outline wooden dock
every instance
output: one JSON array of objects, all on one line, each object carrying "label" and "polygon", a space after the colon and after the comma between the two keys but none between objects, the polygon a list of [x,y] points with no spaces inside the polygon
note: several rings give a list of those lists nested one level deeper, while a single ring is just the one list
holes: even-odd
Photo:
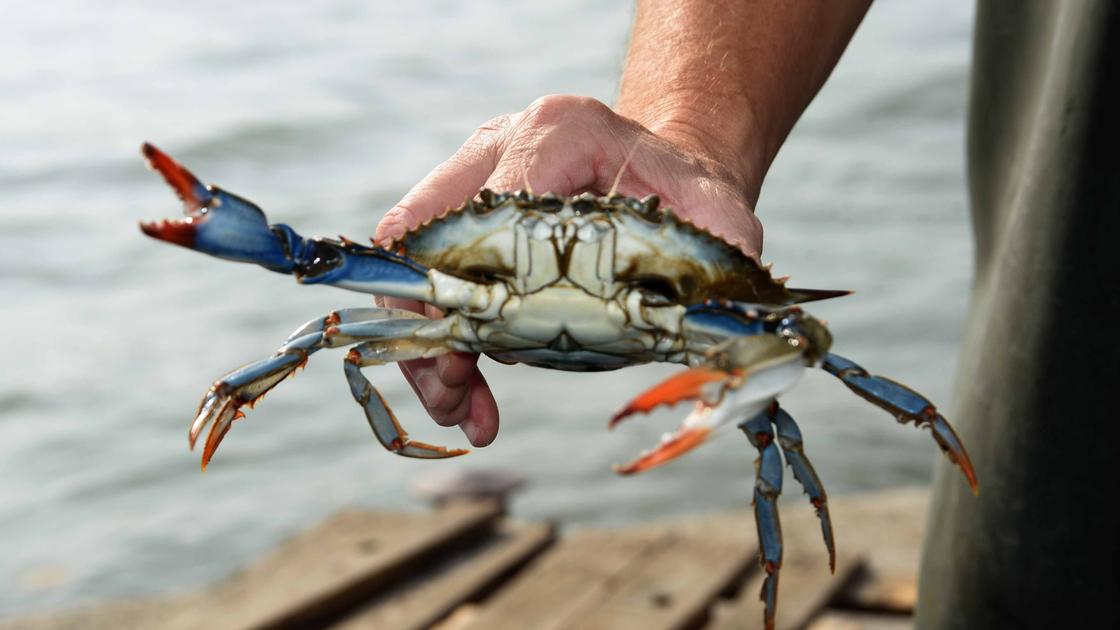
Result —
[{"label": "wooden dock", "polygon": [[[583,529],[559,538],[551,524],[518,522],[505,516],[498,501],[453,501],[424,515],[344,511],[289,541],[235,576],[202,592],[173,597],[118,603],[52,616],[0,621],[0,630],[111,629],[279,629],[284,628],[490,630],[640,629],[645,630],[705,629],[724,630],[760,627],[762,614],[758,595],[763,573],[758,569],[755,526],[749,510],[691,517],[686,520],[617,529]],[[908,489],[831,500],[838,550],[836,575],[830,575],[817,521],[810,507],[787,500],[784,505],[785,558],[781,576],[778,627],[818,630],[896,630],[912,627],[918,559],[928,497],[925,489]]]}]

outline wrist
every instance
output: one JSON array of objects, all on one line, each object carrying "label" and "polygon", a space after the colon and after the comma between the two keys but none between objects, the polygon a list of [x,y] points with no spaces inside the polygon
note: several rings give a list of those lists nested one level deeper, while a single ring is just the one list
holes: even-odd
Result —
[{"label": "wrist", "polygon": [[769,163],[767,144],[756,125],[756,119],[746,98],[740,95],[718,95],[683,90],[677,95],[662,95],[645,106],[632,99],[620,99],[619,112],[636,120],[651,131],[703,165],[715,177],[740,191],[752,209],[757,201],[763,177]]}]

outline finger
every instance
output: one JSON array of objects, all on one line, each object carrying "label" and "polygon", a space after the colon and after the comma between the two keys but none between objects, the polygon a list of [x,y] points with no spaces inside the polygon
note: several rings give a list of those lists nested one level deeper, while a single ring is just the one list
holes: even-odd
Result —
[{"label": "finger", "polygon": [[491,443],[498,433],[500,421],[497,403],[484,377],[480,371],[476,368],[469,378],[469,398],[470,402],[468,417],[459,425],[473,446],[482,447]]},{"label": "finger", "polygon": [[[402,373],[422,404],[434,421],[443,426],[452,426],[461,422],[469,412],[468,388],[470,375],[475,372],[478,355],[469,353],[453,353],[433,359],[418,359],[397,363]],[[398,298],[378,296],[377,302],[385,307],[400,308],[423,314],[432,319],[440,318],[444,315],[438,308],[422,302]]]},{"label": "finger", "polygon": [[569,195],[593,189],[596,182],[590,152],[584,148],[582,139],[570,137],[566,138],[549,136],[542,138],[518,138],[513,141],[517,143],[504,153],[482,187],[497,191],[512,191],[526,189],[538,194],[552,192],[558,195]]},{"label": "finger", "polygon": [[399,363],[400,368],[422,404],[436,423],[442,426],[454,426],[466,418],[469,411],[468,387],[462,386],[448,389],[439,380],[435,359],[418,359],[411,361]]},{"label": "finger", "polygon": [[476,194],[496,166],[501,148],[501,142],[511,123],[512,116],[501,116],[485,123],[461,146],[451,158],[441,164],[409,191],[400,202],[386,213],[377,226],[374,239],[379,244],[386,247],[410,230],[451,208],[459,205]]},{"label": "finger", "polygon": [[527,117],[522,123],[523,128],[513,131],[506,148],[483,186],[496,191],[509,191],[527,189],[537,193],[552,192],[559,195],[569,195],[585,191],[598,189],[597,164],[602,163],[605,157],[596,139],[587,134],[573,133],[563,127],[551,129],[527,128],[532,121]]},{"label": "finger", "polygon": [[388,296],[375,296],[375,304],[384,308],[393,308],[405,310],[420,314],[427,315],[427,304],[418,300],[414,300]]},{"label": "finger", "polygon": [[437,362],[437,368],[440,381],[447,387],[459,387],[466,386],[469,378],[476,370],[476,365],[479,358],[479,354],[462,353],[458,352],[438,357]]}]

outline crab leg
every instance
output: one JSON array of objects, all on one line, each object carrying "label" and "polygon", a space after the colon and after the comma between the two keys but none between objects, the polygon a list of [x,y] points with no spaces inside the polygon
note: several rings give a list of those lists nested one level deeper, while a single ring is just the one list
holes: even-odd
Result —
[{"label": "crab leg", "polygon": [[829,353],[822,364],[823,369],[842,380],[847,387],[866,400],[895,415],[899,422],[914,422],[917,426],[928,425],[934,439],[946,456],[962,470],[974,494],[978,494],[978,484],[970,459],[961,441],[952,427],[928,399],[907,387],[884,377],[871,375],[861,366],[846,358]]},{"label": "crab leg", "polygon": [[452,449],[411,440],[379,392],[361,372],[361,367],[424,357],[430,357],[450,351],[448,347],[436,347],[413,340],[380,340],[363,343],[350,350],[344,362],[344,370],[353,397],[363,409],[372,430],[380,443],[388,450],[402,456],[426,459],[438,459],[457,456],[470,452],[465,449]]},{"label": "crab leg", "polygon": [[779,575],[782,562],[782,536],[777,501],[782,489],[783,474],[778,445],[775,441],[769,411],[763,411],[738,425],[760,454],[755,463],[756,477],[753,498],[754,511],[760,544],[760,562],[767,574],[759,597],[765,604],[764,617],[765,627],[769,630],[774,627]]},{"label": "crab leg", "polygon": [[205,186],[190,172],[151,144],[144,144],[143,153],[151,167],[160,173],[184,203],[187,218],[140,223],[141,230],[151,237],[224,259],[257,264],[275,272],[293,274],[300,282],[329,284],[356,291],[429,301],[435,297],[435,290],[425,267],[379,247],[370,247],[351,242],[318,238],[306,239],[284,224],[269,225],[263,211],[252,202],[214,186]]},{"label": "crab leg", "polygon": [[794,477],[802,486],[809,497],[821,522],[822,533],[829,556],[830,571],[835,573],[835,550],[834,539],[827,502],[827,497],[820,479],[804,451],[801,432],[793,418],[775,401],[770,410],[770,418],[777,430],[777,437],[787,463],[793,471]]},{"label": "crab leg", "polygon": [[323,348],[336,347],[370,339],[391,338],[402,339],[417,335],[424,327],[443,328],[448,324],[443,320],[434,322],[412,312],[396,309],[348,309],[334,312],[324,317],[313,319],[295,331],[273,356],[255,362],[238,369],[219,379],[203,397],[189,432],[189,440],[192,450],[201,432],[208,426],[212,425],[205,444],[201,465],[204,470],[233,422],[244,415],[239,409],[246,405],[251,407],[267,392],[306,363],[310,355]]}]

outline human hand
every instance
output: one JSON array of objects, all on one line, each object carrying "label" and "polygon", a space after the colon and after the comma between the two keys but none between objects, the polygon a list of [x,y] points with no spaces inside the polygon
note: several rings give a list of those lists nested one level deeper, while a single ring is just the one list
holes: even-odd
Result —
[{"label": "human hand", "polygon": [[[712,232],[757,259],[762,247],[762,227],[752,210],[761,176],[719,145],[718,139],[706,137],[678,124],[652,130],[615,112],[595,99],[569,96],[545,96],[522,112],[496,118],[481,126],[453,156],[430,173],[384,216],[376,229],[375,242],[387,248],[404,233],[464,202],[484,187],[501,192],[531,187],[532,191],[571,195],[587,191],[602,194],[613,189],[621,195],[640,197],[655,193],[676,215]],[[496,402],[477,366],[478,355],[456,353],[433,359],[421,359],[400,363],[401,370],[434,420],[442,426],[459,425],[474,446],[485,446],[495,438],[500,423]],[[442,315],[434,306],[387,297],[384,305],[409,309],[435,318]]]}]

